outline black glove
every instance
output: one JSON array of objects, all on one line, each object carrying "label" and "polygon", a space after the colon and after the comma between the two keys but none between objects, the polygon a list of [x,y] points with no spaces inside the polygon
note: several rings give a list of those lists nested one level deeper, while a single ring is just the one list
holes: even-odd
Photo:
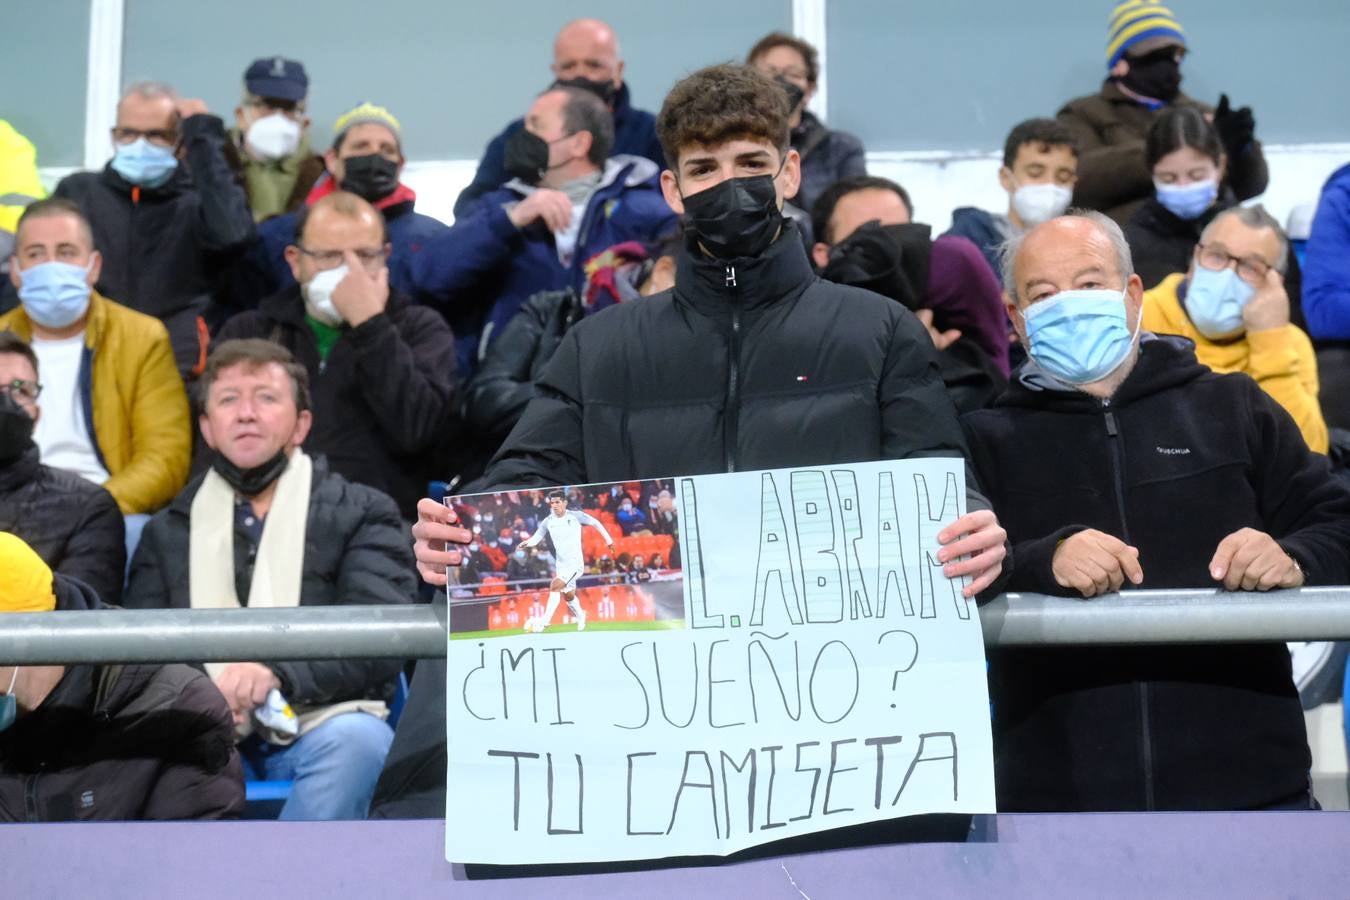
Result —
[{"label": "black glove", "polygon": [[1254,140],[1255,124],[1251,107],[1245,107],[1235,110],[1231,109],[1227,94],[1222,94],[1213,115],[1213,124],[1219,135],[1226,152],[1230,160],[1244,153]]}]

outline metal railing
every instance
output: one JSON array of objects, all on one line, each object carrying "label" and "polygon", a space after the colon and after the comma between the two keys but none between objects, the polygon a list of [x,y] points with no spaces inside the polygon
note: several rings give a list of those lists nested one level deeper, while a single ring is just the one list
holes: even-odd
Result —
[{"label": "metal railing", "polygon": [[[447,648],[446,607],[439,604],[410,606],[343,606],[242,610],[108,610],[93,612],[65,611],[0,615],[0,664],[69,664],[95,662],[262,661],[355,658],[443,658]],[[1132,591],[1086,601],[1030,594],[1006,594],[981,607],[980,614],[986,644],[991,647],[1066,645],[1147,644],[1350,639],[1350,586],[1257,593],[1233,593],[1217,591]]]}]

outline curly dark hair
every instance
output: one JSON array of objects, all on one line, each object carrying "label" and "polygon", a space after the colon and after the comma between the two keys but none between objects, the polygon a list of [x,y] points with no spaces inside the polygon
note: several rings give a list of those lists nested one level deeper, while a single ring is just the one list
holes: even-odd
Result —
[{"label": "curly dark hair", "polygon": [[657,118],[656,130],[668,164],[673,170],[677,167],[679,151],[692,145],[717,146],[732,140],[751,140],[768,142],[785,154],[789,145],[789,110],[786,92],[774,81],[750,67],[732,64],[721,64],[699,70],[677,83],[666,97]]}]

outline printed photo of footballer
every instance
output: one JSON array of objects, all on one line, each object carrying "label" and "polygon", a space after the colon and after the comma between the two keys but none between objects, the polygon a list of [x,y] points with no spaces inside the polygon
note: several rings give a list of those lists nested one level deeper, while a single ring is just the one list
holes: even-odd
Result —
[{"label": "printed photo of footballer", "polygon": [[678,507],[673,480],[654,480],[461,496],[446,499],[475,535],[459,568],[448,572],[452,640],[564,631],[605,630],[640,630],[684,627],[684,588],[680,560]]}]

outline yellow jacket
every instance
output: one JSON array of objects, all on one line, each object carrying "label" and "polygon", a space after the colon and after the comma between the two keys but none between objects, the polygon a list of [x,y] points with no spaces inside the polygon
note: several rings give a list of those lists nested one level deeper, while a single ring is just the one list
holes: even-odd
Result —
[{"label": "yellow jacket", "polygon": [[14,233],[19,216],[28,204],[47,195],[38,177],[36,163],[36,152],[32,143],[5,120],[0,119],[0,230]]},{"label": "yellow jacket", "polygon": [[[159,320],[135,311],[92,292],[80,381],[86,415],[92,410],[92,440],[111,478],[104,484],[125,515],[152,512],[167,504],[187,482],[191,447],[191,423],[185,388],[176,366],[167,331]],[[22,306],[0,317],[0,330],[10,330],[31,341],[32,326]]]},{"label": "yellow jacket", "polygon": [[1319,387],[1316,360],[1308,335],[1292,324],[1273,329],[1247,332],[1241,337],[1230,342],[1215,343],[1200,334],[1186,315],[1178,297],[1178,287],[1185,274],[1173,274],[1144,295],[1142,328],[1152,332],[1181,335],[1195,342],[1198,361],[1218,373],[1243,372],[1251,377],[1294,418],[1310,449],[1325,454],[1330,443],[1318,398]]}]

